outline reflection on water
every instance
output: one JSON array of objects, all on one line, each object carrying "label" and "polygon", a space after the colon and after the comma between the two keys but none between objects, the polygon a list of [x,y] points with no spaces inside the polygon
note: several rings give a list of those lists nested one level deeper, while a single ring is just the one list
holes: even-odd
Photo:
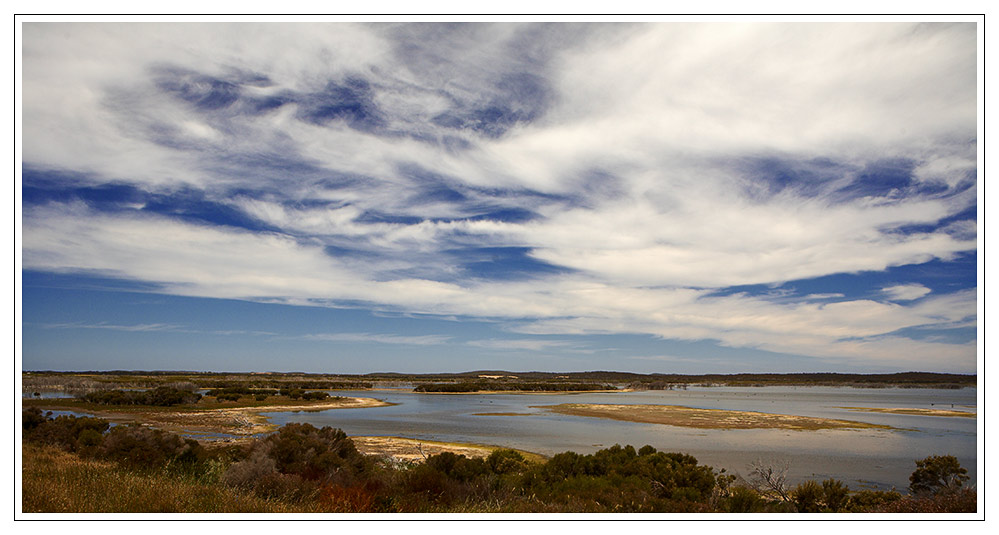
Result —
[{"label": "reflection on water", "polygon": [[[371,408],[268,414],[274,424],[301,422],[341,428],[350,435],[398,436],[416,439],[487,444],[516,448],[548,455],[570,450],[586,454],[615,444],[650,445],[664,451],[677,451],[692,454],[702,463],[745,475],[749,464],[760,459],[790,461],[789,480],[836,478],[856,489],[865,487],[906,489],[915,460],[938,454],[954,454],[976,482],[977,419],[923,416],[851,411],[848,407],[889,408],[943,408],[976,412],[977,389],[944,390],[922,389],[863,389],[824,387],[692,387],[687,390],[542,395],[515,394],[428,395],[399,390],[330,392],[335,395],[378,398],[398,405]],[[860,421],[891,426],[899,430],[866,429],[805,431],[778,430],[707,430],[628,422],[551,413],[537,406],[562,403],[670,404],[701,408],[752,411]]]}]

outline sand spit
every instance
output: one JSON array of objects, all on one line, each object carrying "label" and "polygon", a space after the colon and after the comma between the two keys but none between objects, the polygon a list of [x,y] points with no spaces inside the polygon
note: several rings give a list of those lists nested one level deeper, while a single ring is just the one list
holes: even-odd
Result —
[{"label": "sand spit", "polygon": [[670,405],[615,405],[593,404],[562,404],[558,405],[536,407],[562,414],[613,419],[634,422],[659,424],[704,429],[777,429],[800,430],[841,429],[895,429],[889,426],[852,421],[822,418],[743,411],[734,411],[715,409],[703,409]]}]

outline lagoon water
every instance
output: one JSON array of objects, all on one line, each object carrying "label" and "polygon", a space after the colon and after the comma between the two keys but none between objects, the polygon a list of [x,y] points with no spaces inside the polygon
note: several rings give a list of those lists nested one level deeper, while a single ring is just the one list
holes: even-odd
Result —
[{"label": "lagoon water", "polygon": [[[885,388],[865,389],[842,387],[691,387],[687,390],[568,394],[417,394],[408,389],[336,392],[332,395],[375,398],[396,404],[392,406],[312,412],[266,413],[272,422],[279,425],[294,422],[337,427],[354,436],[396,436],[430,441],[463,442],[509,447],[549,455],[569,450],[586,454],[617,444],[639,447],[648,444],[660,450],[692,454],[701,463],[736,474],[748,475],[750,464],[759,460],[775,464],[788,463],[788,482],[835,477],[855,489],[868,488],[905,490],[916,459],[943,454],[955,455],[968,471],[974,485],[977,465],[977,418],[902,415],[853,411],[842,407],[953,409],[977,413],[977,390],[973,388],[954,390]],[[556,414],[537,407],[562,403],[647,404],[680,405],[698,408],[752,411],[851,420],[893,426],[896,430],[869,429],[802,431],[778,430],[706,430]]]}]

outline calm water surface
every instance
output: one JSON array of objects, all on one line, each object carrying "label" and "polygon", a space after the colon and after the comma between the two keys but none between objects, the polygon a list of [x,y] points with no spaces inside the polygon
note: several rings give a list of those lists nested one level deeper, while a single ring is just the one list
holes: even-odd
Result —
[{"label": "calm water surface", "polygon": [[[858,407],[952,409],[977,413],[977,389],[969,388],[957,390],[913,389],[862,389],[827,387],[692,387],[687,390],[545,395],[533,394],[474,394],[452,395],[417,394],[405,389],[330,392],[335,395],[377,398],[397,405],[384,407],[266,414],[278,425],[294,422],[342,428],[350,436],[395,436],[425,440],[487,444],[520,449],[550,455],[565,451],[588,453],[617,444],[639,447],[648,444],[661,450],[689,453],[702,463],[746,476],[749,464],[757,460],[789,462],[788,477],[791,482],[836,477],[853,488],[906,489],[915,460],[938,454],[956,455],[974,481],[977,464],[977,419],[967,418],[895,415],[852,411],[842,407]],[[647,404],[672,404],[698,408],[739,410],[852,420],[894,426],[899,430],[706,430],[556,414],[537,407],[564,403]]]}]

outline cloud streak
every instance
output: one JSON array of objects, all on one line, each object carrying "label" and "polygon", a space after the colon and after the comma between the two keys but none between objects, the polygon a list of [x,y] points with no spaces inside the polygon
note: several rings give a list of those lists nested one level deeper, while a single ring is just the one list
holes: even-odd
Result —
[{"label": "cloud streak", "polygon": [[[779,297],[737,288],[891,270],[932,261],[953,262],[977,251],[976,36],[974,24],[336,24],[26,24],[24,28],[24,267],[40,271],[96,274],[156,284],[163,293],[315,306],[361,306],[371,310],[505,320],[510,331],[534,334],[631,333],[847,361],[974,369],[975,351],[969,344],[929,343],[897,334],[913,328],[976,321],[977,296],[966,287],[941,292],[922,279],[873,284],[861,295],[834,288]],[[445,343],[447,338],[342,333],[314,336],[315,340],[423,345]],[[544,340],[504,340],[498,344],[537,351],[559,346]]]}]

